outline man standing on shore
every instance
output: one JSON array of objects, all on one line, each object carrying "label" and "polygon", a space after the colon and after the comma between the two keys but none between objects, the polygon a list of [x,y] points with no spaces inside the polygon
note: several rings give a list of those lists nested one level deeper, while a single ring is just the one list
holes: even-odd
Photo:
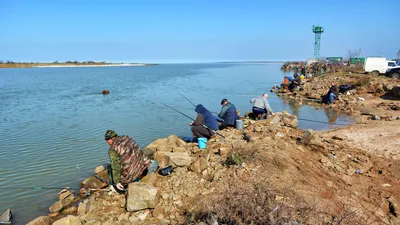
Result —
[{"label": "man standing on shore", "polygon": [[112,185],[118,189],[118,192],[124,191],[128,183],[135,181],[139,178],[146,169],[149,164],[151,163],[144,154],[142,150],[132,138],[128,136],[118,136],[116,132],[112,130],[107,130],[105,134],[105,139],[110,146],[108,153],[111,163],[111,170],[110,172]]}]

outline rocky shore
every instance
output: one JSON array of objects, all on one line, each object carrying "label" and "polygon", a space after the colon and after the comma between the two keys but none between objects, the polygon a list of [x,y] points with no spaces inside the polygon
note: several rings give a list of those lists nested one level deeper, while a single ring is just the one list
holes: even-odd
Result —
[{"label": "rocky shore", "polygon": [[[300,104],[314,104],[319,107],[329,107],[344,111],[355,118],[356,124],[327,131],[302,130],[297,128],[297,117],[286,112],[279,112],[265,120],[255,121],[244,117],[245,126],[244,130],[228,129],[219,132],[226,138],[218,136],[208,141],[206,149],[200,150],[196,143],[187,143],[174,135],[155,141],[143,149],[147,155],[158,161],[161,167],[171,166],[175,169],[171,174],[164,176],[158,173],[149,174],[139,182],[130,184],[126,195],[117,194],[107,188],[107,184],[94,177],[90,177],[80,183],[88,189],[78,194],[66,189],[59,193],[59,201],[49,208],[50,214],[34,219],[28,225],[66,224],[204,224],[400,224],[400,146],[398,82],[387,78],[350,74],[332,74],[324,77],[314,77],[304,82],[304,90],[292,92],[283,91],[279,94],[285,97],[293,98]],[[325,106],[306,99],[318,99],[326,92],[333,81],[338,85],[351,83],[357,86],[354,92],[342,94],[334,105]],[[95,169],[95,174],[103,179],[108,179],[106,170],[101,166]]]}]

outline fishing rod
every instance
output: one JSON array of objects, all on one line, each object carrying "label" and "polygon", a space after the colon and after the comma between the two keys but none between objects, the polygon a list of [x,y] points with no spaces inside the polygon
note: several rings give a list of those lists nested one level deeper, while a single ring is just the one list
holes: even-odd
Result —
[{"label": "fishing rod", "polygon": [[176,90],[178,93],[188,101],[195,107],[197,106],[180,92],[177,90]]},{"label": "fishing rod", "polygon": [[[179,111],[170,106],[165,104],[166,103],[160,102],[158,102],[165,106],[180,114],[193,121],[194,121],[196,120]],[[224,138],[226,137],[216,131],[210,128],[203,124],[202,126],[212,131],[216,134]]]},{"label": "fishing rod", "polygon": [[[94,174],[90,173],[86,171],[81,170],[79,167],[79,165],[77,165],[76,168],[82,172],[83,172],[98,179],[104,183],[107,183],[105,184],[113,186],[114,190],[119,193],[122,194],[123,194],[127,191],[125,189],[123,190],[119,189],[116,184],[109,182],[101,178]],[[98,190],[103,191],[103,189],[88,189],[91,190]]]}]

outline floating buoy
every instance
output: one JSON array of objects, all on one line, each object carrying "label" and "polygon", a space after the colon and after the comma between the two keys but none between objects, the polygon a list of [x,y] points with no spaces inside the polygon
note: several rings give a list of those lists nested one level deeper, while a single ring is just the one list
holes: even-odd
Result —
[{"label": "floating buoy", "polygon": [[109,90],[104,90],[103,89],[102,94],[105,95],[109,94]]}]

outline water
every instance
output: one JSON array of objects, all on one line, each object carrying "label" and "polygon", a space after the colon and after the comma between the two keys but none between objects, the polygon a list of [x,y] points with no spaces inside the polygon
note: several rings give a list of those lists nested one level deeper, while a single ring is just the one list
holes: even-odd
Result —
[{"label": "water", "polygon": [[[182,64],[180,65],[163,65],[147,67],[104,67],[5,69],[0,69],[0,140],[2,144],[0,150],[0,187],[6,189],[0,189],[0,213],[10,207],[14,213],[14,224],[24,224],[37,216],[47,214],[49,206],[57,200],[57,190],[13,190],[19,187],[79,187],[79,181],[88,176],[75,168],[79,164],[81,169],[91,171],[95,166],[108,161],[108,146],[104,140],[104,134],[107,129],[114,129],[120,134],[130,135],[143,147],[156,139],[173,134],[190,135],[190,129],[188,125],[191,121],[177,113],[161,105],[159,101],[176,108],[194,118],[196,115],[191,104],[187,101],[175,90],[179,91],[196,104],[201,103],[211,111],[220,111],[220,100],[227,97],[242,113],[251,109],[249,99],[269,90],[272,85],[280,83],[284,75],[279,69],[281,64]],[[302,118],[325,121],[329,118],[338,122],[347,122],[346,118],[325,109],[319,110],[306,105],[298,106],[289,101],[287,105],[275,95],[270,95],[269,102],[275,111],[287,110],[296,114]],[[299,121],[300,128],[326,129],[334,125]],[[110,94],[105,96],[99,93],[104,89],[110,90]]]}]

